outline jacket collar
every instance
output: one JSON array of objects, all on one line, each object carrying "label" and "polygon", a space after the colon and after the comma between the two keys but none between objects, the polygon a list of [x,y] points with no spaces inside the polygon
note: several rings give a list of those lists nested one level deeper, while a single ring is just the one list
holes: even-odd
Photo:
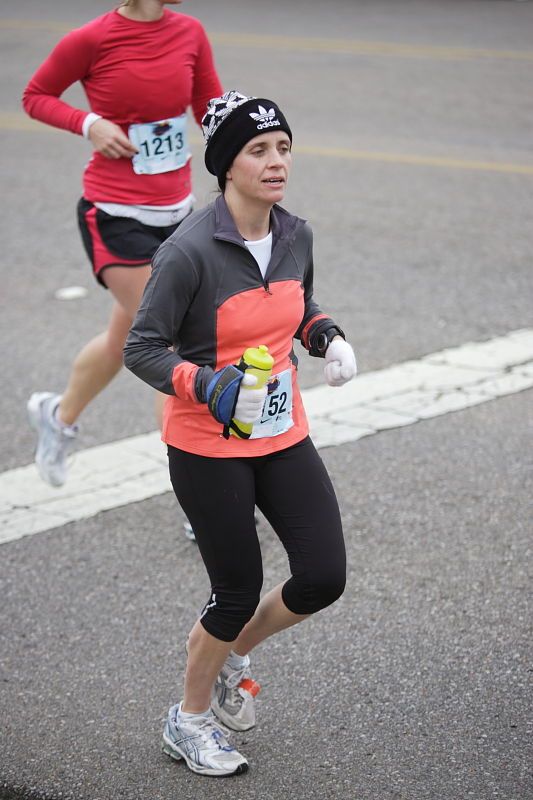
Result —
[{"label": "jacket collar", "polygon": [[[232,242],[243,247],[243,239],[236,226],[223,195],[221,194],[217,198],[214,204],[215,224],[214,238]],[[305,224],[305,220],[291,214],[278,205],[273,205],[270,216],[274,248],[278,241],[287,240],[289,244],[298,229]]]}]

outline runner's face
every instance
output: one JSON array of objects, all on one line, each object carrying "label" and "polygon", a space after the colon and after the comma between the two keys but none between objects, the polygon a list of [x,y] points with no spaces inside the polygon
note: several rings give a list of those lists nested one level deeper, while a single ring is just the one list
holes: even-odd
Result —
[{"label": "runner's face", "polygon": [[233,189],[247,199],[251,200],[262,201],[270,205],[280,202],[283,198],[289,175],[291,163],[291,141],[285,132],[267,132],[250,140],[237,155],[227,173],[227,180],[232,182]]}]

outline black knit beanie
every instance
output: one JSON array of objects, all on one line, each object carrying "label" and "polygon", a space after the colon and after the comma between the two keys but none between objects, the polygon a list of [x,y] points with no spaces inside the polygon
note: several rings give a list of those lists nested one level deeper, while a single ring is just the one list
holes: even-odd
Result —
[{"label": "black knit beanie", "polygon": [[206,145],[205,156],[205,163],[209,172],[217,177],[220,183],[236,156],[248,141],[264,132],[284,131],[292,142],[292,133],[285,117],[275,102],[267,99],[248,97],[234,90],[230,90],[220,97],[214,98],[209,101],[207,110],[202,120],[203,133]]}]

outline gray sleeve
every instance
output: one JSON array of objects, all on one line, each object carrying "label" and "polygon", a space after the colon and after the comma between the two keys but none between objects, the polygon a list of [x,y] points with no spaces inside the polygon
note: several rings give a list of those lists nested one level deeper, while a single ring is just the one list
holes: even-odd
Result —
[{"label": "gray sleeve", "polygon": [[295,335],[302,343],[304,347],[308,348],[308,342],[302,338],[303,332],[309,324],[312,319],[322,313],[318,305],[314,299],[313,292],[314,263],[313,258],[313,236],[311,227],[307,223],[303,229],[302,234],[303,244],[305,247],[303,285],[304,291],[304,314],[299,327]]},{"label": "gray sleeve", "polygon": [[168,240],[157,250],[152,263],[152,273],[144,291],[140,306],[127,339],[124,350],[124,363],[129,370],[156,389],[170,395],[175,395],[172,378],[176,366],[184,362],[177,352],[168,348],[175,348],[179,341],[179,331],[185,314],[196,293],[199,281],[195,267],[181,248]]},{"label": "gray sleeve", "polygon": [[334,322],[329,315],[322,311],[313,296],[313,279],[314,271],[313,248],[313,235],[310,227],[307,223],[304,229],[308,249],[306,258],[303,284],[304,288],[304,314],[300,325],[295,335],[312,356],[324,357],[324,352],[318,349],[317,344],[319,335],[331,331],[338,333],[344,338],[344,333]]}]

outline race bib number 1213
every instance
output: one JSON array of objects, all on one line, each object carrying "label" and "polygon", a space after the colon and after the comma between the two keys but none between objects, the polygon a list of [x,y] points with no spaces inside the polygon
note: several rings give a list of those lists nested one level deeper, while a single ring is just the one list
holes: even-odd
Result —
[{"label": "race bib number 1213", "polygon": [[137,174],[158,174],[179,169],[186,165],[190,155],[187,132],[187,114],[181,116],[149,123],[142,123],[130,125],[128,132],[129,138],[139,152],[135,154],[132,160],[133,171]]}]

